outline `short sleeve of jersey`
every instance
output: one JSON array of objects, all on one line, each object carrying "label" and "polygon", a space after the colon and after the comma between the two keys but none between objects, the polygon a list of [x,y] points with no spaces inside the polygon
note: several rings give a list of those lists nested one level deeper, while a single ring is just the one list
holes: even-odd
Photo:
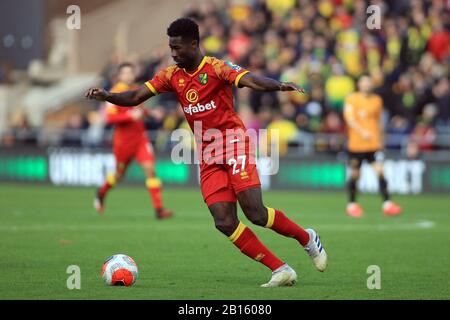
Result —
[{"label": "short sleeve of jersey", "polygon": [[249,72],[249,71],[229,61],[226,61],[218,60],[215,67],[216,72],[219,78],[224,81],[230,84],[234,83],[236,87],[237,87],[242,76]]},{"label": "short sleeve of jersey", "polygon": [[170,82],[173,72],[173,68],[169,67],[162,70],[157,73],[154,77],[154,78],[146,82],[145,83],[145,84],[151,92],[155,95],[166,92],[170,92],[174,90],[173,89]]}]

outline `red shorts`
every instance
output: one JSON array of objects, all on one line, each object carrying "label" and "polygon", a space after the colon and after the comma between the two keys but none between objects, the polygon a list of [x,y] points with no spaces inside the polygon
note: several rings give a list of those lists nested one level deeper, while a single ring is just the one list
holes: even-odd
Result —
[{"label": "red shorts", "polygon": [[204,200],[208,206],[218,202],[236,202],[238,193],[249,188],[258,187],[261,185],[258,174],[256,164],[252,163],[246,163],[245,159],[241,157],[238,157],[228,164],[202,164],[200,174],[201,189]]},{"label": "red shorts", "polygon": [[137,142],[131,143],[126,143],[118,145],[113,145],[113,151],[116,161],[116,166],[118,171],[122,171],[125,170],[129,163],[134,159],[139,163],[142,163],[147,161],[154,162],[154,155],[152,145],[148,139],[144,138]]}]

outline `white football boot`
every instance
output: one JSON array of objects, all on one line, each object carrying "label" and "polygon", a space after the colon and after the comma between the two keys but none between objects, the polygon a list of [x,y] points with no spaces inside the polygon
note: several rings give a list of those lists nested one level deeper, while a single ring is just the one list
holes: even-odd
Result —
[{"label": "white football boot", "polygon": [[320,238],[316,231],[312,229],[306,229],[310,237],[308,244],[304,248],[310,257],[316,269],[322,272],[326,269],[327,265],[327,255],[320,241]]},{"label": "white football boot", "polygon": [[287,264],[285,264],[280,267],[274,271],[272,272],[272,276],[269,282],[262,285],[260,286],[267,288],[272,287],[287,286],[291,286],[295,284],[297,280],[297,275],[295,271]]}]

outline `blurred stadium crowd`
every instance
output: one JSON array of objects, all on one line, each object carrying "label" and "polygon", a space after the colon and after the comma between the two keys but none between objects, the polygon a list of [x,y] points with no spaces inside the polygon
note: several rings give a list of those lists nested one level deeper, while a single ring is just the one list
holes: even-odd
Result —
[{"label": "blurred stadium crowd", "polygon": [[[280,80],[296,82],[307,90],[307,95],[292,93],[261,93],[245,89],[236,91],[236,108],[249,129],[279,129],[283,154],[289,145],[300,146],[312,141],[314,151],[335,152],[344,148],[345,125],[342,116],[344,98],[356,89],[357,79],[364,74],[369,74],[375,85],[375,91],[384,99],[385,115],[386,148],[406,150],[412,158],[420,151],[440,149],[439,136],[448,139],[450,132],[450,52],[450,4],[442,0],[383,1],[345,0],[257,0],[239,1],[198,5],[190,4],[184,14],[199,22],[202,48],[205,54],[230,60],[256,73]],[[96,146],[108,144],[104,140],[108,127],[102,123],[102,105],[95,105],[89,113],[68,118],[63,144]],[[148,105],[156,111],[155,116],[147,121],[147,129],[162,133],[178,128],[188,128],[174,96],[169,94],[152,99]],[[139,83],[153,77],[156,71],[172,62],[168,48],[164,47],[152,53],[151,59],[131,59],[137,66]],[[102,73],[104,88],[109,89],[114,84],[118,65],[131,58],[113,55]],[[365,24],[370,14],[365,11],[370,3],[379,6],[382,14],[381,29],[369,30]],[[29,130],[40,130],[28,127],[25,117],[10,131],[16,141]],[[154,139],[159,149],[167,148],[167,134],[157,135]],[[82,129],[86,134],[87,140],[70,133]]]}]

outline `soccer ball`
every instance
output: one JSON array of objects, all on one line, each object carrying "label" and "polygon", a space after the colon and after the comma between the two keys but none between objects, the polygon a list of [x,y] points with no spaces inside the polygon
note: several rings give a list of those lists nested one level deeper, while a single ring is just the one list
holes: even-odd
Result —
[{"label": "soccer ball", "polygon": [[138,276],[138,269],[136,264],[134,260],[130,257],[126,255],[122,254],[116,254],[106,259],[103,265],[101,274],[105,284],[113,286],[132,286],[135,282]]}]

